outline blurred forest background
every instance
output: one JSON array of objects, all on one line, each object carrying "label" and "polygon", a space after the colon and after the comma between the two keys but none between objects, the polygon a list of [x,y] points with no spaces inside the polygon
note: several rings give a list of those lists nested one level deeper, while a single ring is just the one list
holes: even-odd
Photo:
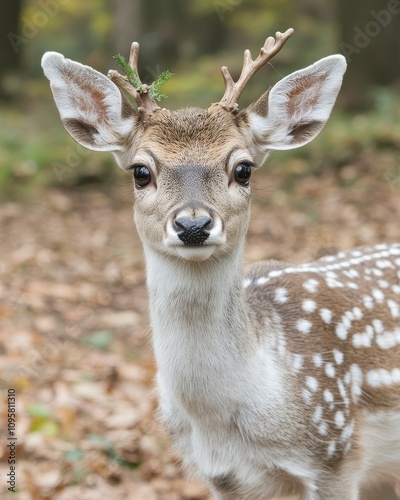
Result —
[{"label": "blurred forest background", "polygon": [[200,0],[86,0],[14,0],[4,4],[0,25],[1,48],[0,57],[0,100],[1,128],[0,185],[9,195],[13,188],[24,186],[33,189],[38,184],[69,184],[113,175],[109,156],[90,156],[79,162],[82,153],[67,137],[59,125],[56,111],[51,99],[47,81],[41,72],[40,59],[45,50],[57,50],[70,58],[92,66],[105,73],[115,66],[112,55],[118,53],[128,56],[130,43],[135,39],[141,43],[140,68],[143,81],[149,81],[167,68],[176,75],[164,88],[169,97],[166,105],[172,108],[187,104],[205,107],[222,96],[223,88],[220,67],[225,63],[235,76],[240,72],[243,49],[249,47],[256,55],[264,39],[278,30],[295,27],[295,34],[276,59],[252,81],[242,99],[242,104],[248,103],[284,75],[329,54],[340,52],[348,57],[349,67],[332,124],[319,143],[317,153],[312,145],[301,153],[311,157],[311,163],[321,162],[321,155],[340,165],[358,154],[364,147],[398,144],[395,129],[399,118],[400,42],[400,8],[398,0]]},{"label": "blurred forest background", "polygon": [[[110,154],[89,152],[76,144],[64,131],[40,62],[43,53],[51,49],[106,73],[115,66],[112,56],[119,52],[127,57],[132,40],[141,42],[140,73],[146,83],[167,69],[176,74],[162,89],[169,97],[162,103],[171,109],[189,105],[206,107],[222,97],[224,87],[219,67],[226,64],[235,78],[241,71],[243,49],[250,48],[255,57],[266,37],[291,26],[296,31],[276,58],[252,79],[239,103],[244,107],[282,77],[329,54],[343,52],[349,64],[340,96],[327,126],[316,140],[299,150],[272,153],[265,167],[254,174],[252,184],[254,203],[245,261],[273,258],[296,263],[310,261],[329,251],[382,242],[400,241],[400,0],[10,0],[3,2],[0,27],[0,497],[21,500],[209,500],[205,486],[185,476],[155,415],[157,405],[153,387],[155,367],[151,349],[142,250],[132,222],[131,177],[116,167]],[[6,444],[6,395],[9,387],[17,391],[17,435],[18,439],[16,493],[9,491],[5,479],[9,469]],[[390,489],[362,499],[387,500],[394,498]]]}]

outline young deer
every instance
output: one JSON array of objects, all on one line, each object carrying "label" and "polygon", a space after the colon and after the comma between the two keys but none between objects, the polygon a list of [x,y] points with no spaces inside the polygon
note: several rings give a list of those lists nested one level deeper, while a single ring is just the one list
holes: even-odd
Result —
[{"label": "young deer", "polygon": [[[120,166],[134,175],[135,221],[144,246],[161,409],[165,424],[186,462],[208,483],[216,499],[262,499],[293,494],[304,500],[358,500],[361,487],[378,482],[400,483],[400,244],[360,248],[297,266],[274,261],[260,262],[243,271],[243,252],[249,217],[251,171],[261,165],[270,151],[296,148],[309,142],[321,132],[334,104],[346,65],[342,55],[332,55],[284,78],[246,109],[238,110],[237,100],[251,76],[280,50],[293,30],[268,38],[255,61],[246,50],[241,77],[234,83],[226,67],[221,69],[227,87],[222,100],[206,109],[189,108],[176,111],[161,109],[153,102],[146,85],[133,89],[118,72],[111,72],[109,77],[53,52],[45,53],[42,63],[66,130],[78,143],[92,150],[113,152]],[[138,44],[132,44],[130,66],[137,67]],[[137,101],[137,109],[130,104],[127,93]]]}]

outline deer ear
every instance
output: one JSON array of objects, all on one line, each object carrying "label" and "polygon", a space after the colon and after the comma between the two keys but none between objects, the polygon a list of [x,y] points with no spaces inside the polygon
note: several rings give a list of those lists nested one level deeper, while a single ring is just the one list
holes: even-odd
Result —
[{"label": "deer ear", "polygon": [[132,133],[136,119],[134,109],[113,82],[105,76],[92,68],[70,60],[55,52],[46,52],[42,59],[42,65],[45,75],[50,81],[50,86],[64,126],[68,132],[77,142],[83,146],[96,151],[123,151],[126,138]]},{"label": "deer ear", "polygon": [[271,150],[285,150],[299,147],[308,143],[320,133],[329,117],[341,85],[346,66],[345,58],[340,55],[334,55],[322,59],[308,67],[293,73],[285,77],[246,110],[248,118],[252,140],[259,153],[264,156]]}]

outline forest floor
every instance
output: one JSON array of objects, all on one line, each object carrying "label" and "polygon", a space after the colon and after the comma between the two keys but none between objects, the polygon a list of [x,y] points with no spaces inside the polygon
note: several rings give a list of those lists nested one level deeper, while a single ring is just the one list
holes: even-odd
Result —
[{"label": "forest floor", "polygon": [[[199,481],[188,479],[181,470],[179,459],[171,450],[169,442],[156,418],[156,395],[153,390],[155,370],[147,312],[148,306],[142,249],[132,221],[132,203],[129,183],[117,183],[109,188],[90,186],[73,189],[41,189],[25,200],[7,200],[0,205],[0,440],[0,497],[22,500],[208,500],[206,489]],[[266,167],[255,175],[251,225],[246,252],[246,262],[274,258],[298,263],[317,258],[325,253],[355,246],[400,241],[400,155],[392,149],[366,153],[353,163],[309,175],[304,160],[293,160],[271,172]],[[6,426],[7,391],[15,387],[17,402],[17,493],[7,493],[6,475],[9,471]]]}]

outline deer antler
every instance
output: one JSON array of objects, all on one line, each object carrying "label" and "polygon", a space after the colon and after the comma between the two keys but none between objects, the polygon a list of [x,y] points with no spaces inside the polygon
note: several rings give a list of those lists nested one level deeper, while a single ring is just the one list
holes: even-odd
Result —
[{"label": "deer antler", "polygon": [[133,85],[127,76],[123,76],[117,70],[111,70],[108,74],[109,78],[121,89],[127,92],[136,102],[138,106],[138,113],[144,117],[142,118],[149,117],[155,110],[160,109],[151,96],[149,92],[150,88],[148,85],[142,83],[139,77],[138,70],[139,45],[137,42],[133,42],[130,49],[129,66],[135,75],[135,79],[137,80],[137,84]]},{"label": "deer antler", "polygon": [[222,75],[225,82],[225,92],[221,100],[218,104],[222,106],[226,110],[234,113],[238,111],[238,106],[237,102],[241,94],[247,83],[255,73],[273,57],[279,52],[289,37],[293,34],[294,30],[290,27],[285,33],[276,32],[275,39],[272,36],[267,38],[262,48],[258,57],[253,61],[250,50],[245,50],[243,66],[241,74],[237,82],[234,82],[227,67],[223,66],[221,70]]}]

